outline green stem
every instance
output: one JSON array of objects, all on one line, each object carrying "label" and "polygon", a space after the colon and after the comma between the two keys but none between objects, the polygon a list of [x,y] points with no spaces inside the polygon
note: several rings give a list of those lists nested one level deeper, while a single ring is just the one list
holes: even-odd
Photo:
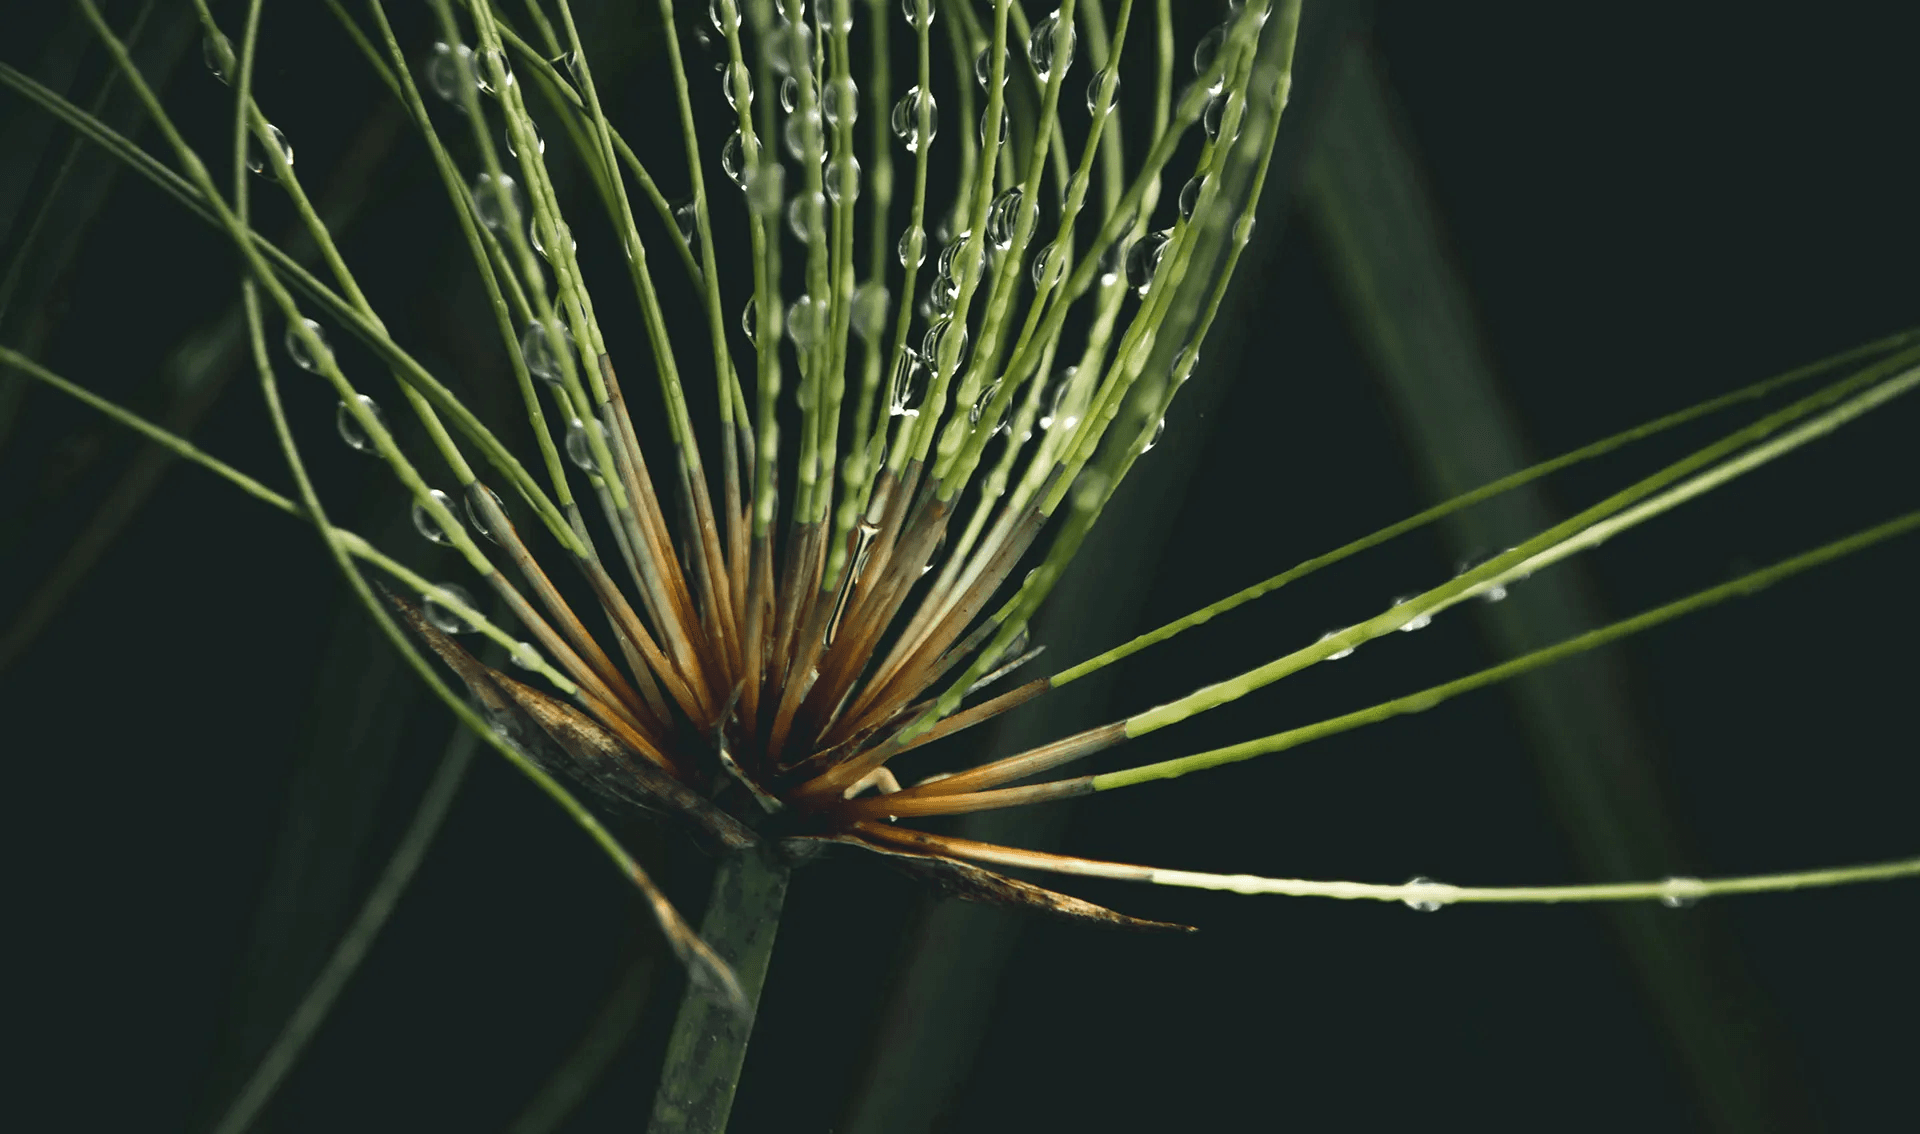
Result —
[{"label": "green stem", "polygon": [[691,979],[673,1027],[649,1130],[654,1134],[716,1134],[725,1130],[754,1024],[755,1013],[777,932],[780,912],[787,891],[789,868],[761,854],[747,853],[724,860],[719,866],[700,929],[701,935],[732,967],[744,996],[745,1012],[721,998]]}]

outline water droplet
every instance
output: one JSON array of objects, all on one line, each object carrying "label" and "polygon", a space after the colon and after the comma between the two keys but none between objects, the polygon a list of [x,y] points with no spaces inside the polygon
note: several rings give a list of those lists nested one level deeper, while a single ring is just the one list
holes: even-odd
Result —
[{"label": "water droplet", "polygon": [[511,225],[516,225],[521,214],[517,186],[511,176],[503,173],[497,181],[489,173],[481,173],[476,180],[473,193],[475,211],[484,226],[495,232],[503,232]]},{"label": "water droplet", "polygon": [[[537,219],[529,224],[528,234],[530,244],[534,251],[545,259],[552,260],[547,248],[540,234],[539,222]],[[558,235],[566,244],[571,252],[577,252],[577,240],[571,237],[570,229],[564,221],[556,221]]]},{"label": "water droplet", "polygon": [[[377,453],[377,444],[371,435],[363,428],[359,419],[344,400],[339,406],[336,415],[336,426],[343,440],[352,448],[360,452]],[[361,394],[355,396],[360,406],[383,433],[387,428],[382,411],[370,396]]]},{"label": "water droplet", "polygon": [[741,133],[736,130],[723,144],[720,157],[723,170],[731,180],[744,189],[747,184],[747,166]]},{"label": "water droplet", "polygon": [[533,645],[524,641],[518,641],[510,654],[510,660],[517,666],[524,669],[536,669],[541,667],[544,659]]},{"label": "water droplet", "polygon": [[919,411],[919,404],[924,395],[926,371],[921,365],[920,356],[910,347],[903,347],[901,353],[896,362],[889,386],[889,412],[891,416],[917,417]]},{"label": "water droplet", "polygon": [[883,331],[889,304],[889,294],[885,285],[869,281],[858,286],[853,297],[850,316],[852,328],[864,341],[872,342],[879,338]]},{"label": "water droplet", "polygon": [[494,93],[495,89],[488,79],[492,69],[497,67],[501,75],[501,88],[512,87],[516,81],[504,49],[493,49],[486,53],[487,66],[476,68],[476,83],[479,90],[486,93]]},{"label": "water droplet", "polygon": [[466,488],[464,508],[470,527],[488,540],[498,543],[498,538],[486,519],[487,513],[478,502],[483,497],[504,515],[504,506],[499,496],[484,484],[476,480]]},{"label": "water droplet", "polygon": [[849,204],[858,199],[860,166],[853,154],[840,154],[827,168],[824,179],[827,197],[836,205]]},{"label": "water droplet", "polygon": [[[1344,649],[1328,655],[1325,660],[1337,660],[1345,658],[1351,655],[1356,647],[1350,646]],[[1316,641],[1323,642],[1345,631],[1340,629],[1327,631]]]},{"label": "water droplet", "polygon": [[843,76],[829,82],[823,93],[821,109],[826,121],[833,126],[841,126],[843,117],[848,126],[858,121],[858,87],[851,78]]},{"label": "water droplet", "polygon": [[1069,366],[1063,370],[1055,381],[1046,412],[1037,422],[1042,430],[1052,429],[1057,421],[1063,428],[1070,428],[1078,422],[1078,417],[1062,417],[1062,410],[1077,371],[1077,366]]},{"label": "water droplet", "polygon": [[683,243],[692,246],[697,235],[697,210],[695,201],[689,200],[674,207],[673,214],[676,226]]},{"label": "water droplet", "polygon": [[1431,889],[1431,892],[1411,894],[1403,899],[1403,903],[1409,908],[1421,912],[1437,912],[1448,902],[1437,894],[1442,884],[1424,876],[1416,875],[1406,881],[1405,886],[1420,889]]},{"label": "water droplet", "polygon": [[917,28],[926,25],[931,25],[935,16],[934,0],[903,0],[901,5],[904,18],[909,26]]},{"label": "water droplet", "polygon": [[232,75],[236,65],[235,54],[230,38],[220,33],[211,33],[203,36],[203,59],[210,72],[223,84],[231,85]]},{"label": "water droplet", "polygon": [[1074,43],[1072,24],[1061,25],[1058,10],[1034,24],[1029,35],[1027,45],[1028,56],[1042,84],[1049,81],[1056,61],[1063,72],[1070,67]]},{"label": "water droplet", "polygon": [[[276,176],[280,160],[290,167],[294,160],[294,153],[283,132],[276,126],[270,123],[266,127],[271,146],[278,155],[275,164]],[[258,139],[250,136],[247,163],[248,169],[257,174],[266,175],[267,165],[266,159],[257,153]]]},{"label": "water droplet", "polygon": [[573,418],[569,425],[565,439],[565,449],[570,460],[581,470],[595,475],[599,475],[599,466],[593,448],[589,429],[598,434],[604,443],[607,439],[607,430],[597,419],[590,424],[579,418]]},{"label": "water droplet", "polygon": [[428,84],[440,98],[464,112],[464,90],[473,87],[476,81],[472,49],[463,44],[454,47],[444,42],[436,42],[425,68]]},{"label": "water droplet", "polygon": [[1039,250],[1033,258],[1031,269],[1031,278],[1037,289],[1048,285],[1056,273],[1057,264],[1055,258],[1056,244],[1051,242]]},{"label": "water droplet", "polygon": [[964,326],[955,327],[950,319],[941,319],[931,325],[923,338],[921,352],[931,370],[937,366],[940,350],[950,334],[957,336],[952,371],[958,371],[965,357],[967,342],[967,333]]},{"label": "water droplet", "polygon": [[570,330],[556,318],[550,327],[537,320],[530,320],[522,335],[520,345],[523,358],[530,374],[537,378],[557,385],[564,382],[566,359],[571,357],[574,345]]},{"label": "water droplet", "polygon": [[[456,635],[474,632],[477,627],[443,601],[441,596],[433,593],[423,594],[422,614],[430,624],[445,634]],[[438,591],[448,598],[471,610],[477,611],[477,606],[471,594],[464,588],[456,584],[443,583],[438,585]]]},{"label": "water droplet", "polygon": [[977,427],[988,410],[995,395],[1000,388],[1001,382],[997,380],[978,394],[969,411],[969,425]]},{"label": "water droplet", "polygon": [[738,10],[733,0],[709,0],[709,15],[715,29],[723,34],[730,30],[737,30],[740,22]]},{"label": "water droplet", "polygon": [[[999,134],[995,144],[1004,144],[1006,141],[1010,117],[1008,110],[1003,106],[1000,122]],[[987,131],[987,124],[989,111],[983,110],[980,118],[978,133],[980,144],[984,146],[988,144]]]},{"label": "water droplet", "polygon": [[787,118],[782,135],[789,156],[796,160],[802,160],[810,153],[814,153],[823,161],[825,157],[824,149],[820,142],[820,128],[821,120],[819,112],[816,108],[811,112],[795,114]]},{"label": "water droplet", "polygon": [[1089,113],[1096,116],[1111,108],[1116,103],[1120,82],[1118,77],[1112,74],[1111,68],[1102,68],[1090,78],[1087,89],[1086,101]]},{"label": "water droplet", "polygon": [[[983,89],[988,88],[992,73],[991,48],[990,44],[979,49],[974,62],[974,73],[979,86]],[[1011,72],[1011,67],[1006,51],[1002,51],[1002,84],[1004,85]]]},{"label": "water droplet", "polygon": [[[1399,627],[1402,632],[1411,632],[1426,628],[1432,621],[1431,613],[1421,613]],[[1396,607],[1406,603],[1420,596],[1412,594],[1394,597],[1392,605]]]},{"label": "water droplet", "polygon": [[800,93],[799,79],[789,73],[781,80],[779,91],[779,100],[783,112],[791,114],[799,103]]},{"label": "water droplet", "polygon": [[959,285],[949,277],[943,274],[938,274],[929,286],[926,301],[923,306],[925,316],[932,319],[946,318],[951,315],[957,304]]},{"label": "water droplet", "polygon": [[1207,178],[1203,175],[1188,181],[1182,188],[1178,201],[1179,212],[1183,220],[1191,220],[1196,209]]},{"label": "water droplet", "polygon": [[1215,63],[1226,34],[1226,27],[1222,25],[1211,29],[1196,45],[1193,55],[1194,70],[1196,75],[1204,75]]},{"label": "water droplet", "polygon": [[731,109],[738,109],[738,91],[745,90],[749,106],[752,106],[753,91],[749,74],[744,63],[736,65],[729,63],[722,71],[722,93]]},{"label": "water droplet", "polygon": [[[546,151],[546,143],[529,121],[523,125],[533,139],[536,153],[543,156]],[[510,155],[517,157],[518,153],[515,143],[512,129],[510,125],[503,129],[505,148]]]},{"label": "water droplet", "polygon": [[903,268],[916,269],[925,262],[925,237],[923,229],[916,225],[911,225],[903,232],[898,245],[898,257]]},{"label": "water droplet", "polygon": [[778,74],[787,75],[797,72],[809,76],[815,71],[812,32],[807,24],[785,23],[770,33],[766,47],[769,63]]},{"label": "water droplet", "polygon": [[1166,429],[1166,420],[1164,415],[1156,424],[1151,436],[1141,450],[1143,456],[1157,446],[1162,439]]},{"label": "water droplet", "polygon": [[1660,897],[1661,904],[1669,909],[1691,908],[1704,896],[1704,883],[1698,877],[1684,876],[1671,876],[1664,880],[1664,884],[1669,890]]},{"label": "water droplet", "polygon": [[784,168],[776,161],[761,162],[745,188],[749,211],[754,215],[764,219],[777,218],[784,198]]},{"label": "water droplet", "polygon": [[1128,283],[1140,297],[1144,298],[1150,291],[1152,281],[1172,235],[1172,230],[1149,231],[1128,250],[1126,258],[1126,271]]},{"label": "water droplet", "polygon": [[757,346],[757,310],[755,298],[750,296],[742,310],[741,319],[741,328],[750,342]]},{"label": "water droplet", "polygon": [[[937,134],[937,103],[931,93],[924,93],[916,84],[894,106],[890,118],[890,124],[894,134],[905,141],[909,153],[917,153],[922,144],[930,143]],[[920,115],[924,107],[927,119],[924,131],[920,129]]]},{"label": "water droplet", "polygon": [[[429,541],[437,544],[446,545],[452,542],[450,534],[423,501],[415,500],[411,508],[411,517],[416,530]],[[453,499],[440,489],[430,489],[428,495],[432,500],[451,512],[453,508]]]},{"label": "water droplet", "polygon": [[819,342],[826,309],[825,302],[816,302],[809,296],[803,295],[790,306],[787,313],[786,331],[798,350],[808,350]]},{"label": "water droplet", "polygon": [[795,195],[788,203],[786,218],[789,229],[797,240],[805,244],[814,233],[822,231],[820,221],[825,208],[825,196],[819,193],[804,194]]},{"label": "water droplet", "polygon": [[997,250],[1004,251],[1011,246],[1021,214],[1023,195],[1020,186],[1012,186],[997,195],[990,204],[985,230],[987,238]]},{"label": "water droplet", "polygon": [[319,373],[323,361],[331,352],[321,325],[314,320],[303,318],[301,322],[319,348],[320,355],[316,356],[309,347],[309,339],[301,335],[293,324],[288,325],[284,338],[284,344],[288,354],[301,369],[314,373]]}]

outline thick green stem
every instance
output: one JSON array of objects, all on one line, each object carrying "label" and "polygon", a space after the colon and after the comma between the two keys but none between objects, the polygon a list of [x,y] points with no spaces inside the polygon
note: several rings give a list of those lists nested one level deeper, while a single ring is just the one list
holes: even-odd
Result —
[{"label": "thick green stem", "polygon": [[743,1012],[695,980],[687,987],[670,1039],[649,1130],[653,1134],[716,1134],[725,1130],[754,1023],[757,1004],[773,948],[789,878],[789,867],[761,853],[746,853],[721,862],[699,932],[735,971],[746,1008]]}]

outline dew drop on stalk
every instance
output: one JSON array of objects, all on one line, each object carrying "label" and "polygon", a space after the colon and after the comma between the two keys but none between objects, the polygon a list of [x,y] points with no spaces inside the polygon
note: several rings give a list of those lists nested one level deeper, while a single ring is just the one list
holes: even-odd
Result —
[{"label": "dew drop on stalk", "polygon": [[308,339],[300,334],[293,324],[288,325],[284,338],[284,344],[288,354],[298,367],[312,373],[320,373],[322,359],[331,353],[323,328],[315,320],[303,318],[301,322],[318,346],[322,356],[317,357],[309,348]]},{"label": "dew drop on stalk", "polygon": [[[739,27],[739,14],[734,0],[709,0],[709,15],[715,29],[723,34]],[[733,9],[730,18],[727,13],[729,8]]]},{"label": "dew drop on stalk", "polygon": [[1071,24],[1061,26],[1058,10],[1034,24],[1029,35],[1027,45],[1028,56],[1042,84],[1048,82],[1057,61],[1063,73],[1070,67],[1074,43]]},{"label": "dew drop on stalk", "polygon": [[1223,25],[1211,29],[1196,45],[1193,55],[1194,71],[1196,75],[1204,75],[1214,64],[1225,39],[1227,28]]},{"label": "dew drop on stalk", "polygon": [[911,225],[903,232],[898,245],[898,255],[902,267],[912,269],[924,264],[925,254],[925,233],[919,225]]},{"label": "dew drop on stalk", "polygon": [[596,420],[589,423],[579,418],[573,418],[569,425],[565,439],[565,446],[568,457],[582,471],[598,475],[600,470],[592,446],[589,430],[597,432],[604,441],[607,436],[605,427]]},{"label": "dew drop on stalk", "polygon": [[[908,152],[917,154],[921,145],[932,141],[937,136],[937,104],[932,94],[923,92],[917,85],[908,90],[894,106],[890,116],[891,129],[896,136],[904,140]],[[927,125],[924,135],[919,129],[919,118],[923,101],[927,115]]]},{"label": "dew drop on stalk", "polygon": [[825,173],[824,182],[827,196],[835,205],[849,204],[858,199],[859,191],[859,163],[852,154],[842,154],[829,164]]},{"label": "dew drop on stalk", "polygon": [[811,28],[804,23],[797,24],[787,23],[771,31],[767,44],[768,60],[775,71],[783,76],[797,72],[808,75],[813,73],[814,52]]},{"label": "dew drop on stalk", "polygon": [[516,666],[526,669],[537,669],[542,665],[543,659],[537,649],[530,643],[523,641],[518,641],[510,654],[510,659]]},{"label": "dew drop on stalk", "polygon": [[977,427],[988,410],[995,395],[1001,386],[1001,382],[997,380],[980,392],[969,411],[969,425]]},{"label": "dew drop on stalk", "polygon": [[851,78],[843,76],[830,81],[823,92],[821,109],[827,123],[836,126],[843,125],[843,117],[846,125],[853,125],[858,120],[858,88]]},{"label": "dew drop on stalk", "polygon": [[1689,908],[1697,904],[1704,893],[1704,884],[1698,877],[1682,876],[1672,876],[1665,879],[1663,884],[1667,891],[1660,896],[1661,905],[1670,909]]},{"label": "dew drop on stalk", "polygon": [[805,244],[820,227],[820,219],[825,209],[825,197],[822,193],[797,194],[788,203],[786,217],[789,229],[797,240]]},{"label": "dew drop on stalk", "polygon": [[825,314],[825,304],[803,294],[789,307],[786,320],[786,331],[797,349],[808,350],[819,342]]},{"label": "dew drop on stalk", "polygon": [[720,156],[722,167],[727,176],[743,189],[747,187],[747,166],[741,134],[736,129],[723,144]]},{"label": "dew drop on stalk", "polygon": [[[1350,646],[1344,649],[1328,655],[1325,660],[1339,660],[1350,656],[1354,651],[1356,647]],[[1337,629],[1326,631],[1317,641],[1323,642],[1345,631]]]},{"label": "dew drop on stalk", "polygon": [[1046,412],[1038,421],[1039,427],[1044,430],[1052,429],[1057,422],[1064,428],[1070,428],[1078,422],[1077,418],[1061,416],[1063,407],[1077,372],[1077,366],[1069,366],[1063,370],[1057,379],[1049,400]]},{"label": "dew drop on stalk", "polygon": [[[294,159],[294,153],[284,133],[276,126],[270,123],[266,127],[271,145],[287,166],[292,166]],[[265,159],[257,153],[258,139],[250,136],[246,163],[249,170],[257,174],[266,175],[267,170]]]},{"label": "dew drop on stalk", "polygon": [[796,160],[803,160],[809,152],[819,150],[819,157],[824,160],[824,148],[819,146],[820,112],[816,109],[810,112],[793,114],[786,121],[782,134],[789,156]]},{"label": "dew drop on stalk", "polygon": [[691,199],[674,207],[673,216],[682,242],[691,246],[697,234],[697,211],[695,202]]},{"label": "dew drop on stalk", "polygon": [[565,324],[555,320],[552,329],[536,319],[529,321],[523,333],[520,345],[523,358],[530,375],[549,383],[560,384],[564,381],[564,357],[573,350],[572,336]]},{"label": "dew drop on stalk", "polygon": [[497,180],[489,173],[481,173],[476,180],[472,195],[476,213],[484,226],[495,232],[503,232],[511,222],[517,223],[520,212],[517,186],[511,176],[503,173]]},{"label": "dew drop on stalk", "polygon": [[1129,249],[1126,259],[1128,285],[1143,299],[1149,292],[1154,277],[1171,237],[1171,230],[1160,230],[1147,233]]},{"label": "dew drop on stalk", "polygon": [[745,89],[750,106],[753,95],[751,81],[744,63],[736,65],[729,63],[722,71],[722,89],[723,95],[731,109],[738,109],[737,90]]},{"label": "dew drop on stalk", "polygon": [[1049,281],[1055,269],[1055,258],[1056,244],[1050,242],[1039,250],[1033,258],[1031,269],[1031,278],[1036,288],[1045,286]]},{"label": "dew drop on stalk", "polygon": [[757,346],[757,310],[755,298],[750,296],[743,307],[741,317],[741,327],[749,342]]},{"label": "dew drop on stalk", "polygon": [[[1402,632],[1411,632],[1426,628],[1432,621],[1432,615],[1428,613],[1421,613],[1399,627]],[[1398,607],[1419,596],[1410,594],[1395,597],[1392,605]]]},{"label": "dew drop on stalk", "polygon": [[925,370],[921,365],[921,357],[910,347],[904,347],[896,362],[889,386],[889,412],[891,416],[917,417],[920,403],[925,391]]},{"label": "dew drop on stalk", "polygon": [[464,112],[464,90],[473,88],[475,81],[473,54],[471,48],[463,44],[456,46],[437,41],[424,69],[428,83],[437,96]]},{"label": "dew drop on stalk", "polygon": [[800,97],[799,80],[791,74],[787,74],[781,81],[779,91],[779,100],[783,112],[791,114],[799,103]]},{"label": "dew drop on stalk", "polygon": [[1189,180],[1182,188],[1178,201],[1180,216],[1185,220],[1191,220],[1196,208],[1207,177],[1203,175]]},{"label": "dew drop on stalk", "polygon": [[[430,624],[443,633],[454,635],[474,632],[477,628],[434,593],[423,594],[422,614]],[[456,584],[444,583],[438,585],[438,591],[469,609],[477,610],[477,606],[471,594],[464,588]]]},{"label": "dew drop on stalk", "polygon": [[209,33],[203,37],[203,60],[214,77],[224,84],[231,85],[231,74],[235,61],[235,54],[230,39],[222,33]]},{"label": "dew drop on stalk", "polygon": [[498,538],[486,519],[487,513],[478,502],[483,497],[491,502],[492,506],[504,514],[504,506],[498,495],[484,484],[476,480],[469,485],[465,492],[464,509],[469,525],[478,533],[492,542],[499,543]]},{"label": "dew drop on stalk", "polygon": [[883,332],[889,301],[888,289],[882,284],[870,281],[857,286],[851,304],[850,320],[853,331],[864,341],[872,342],[878,339]]},{"label": "dew drop on stalk", "polygon": [[[416,529],[423,537],[436,544],[446,545],[451,543],[451,536],[423,501],[415,500],[411,507],[411,519]],[[430,489],[428,495],[432,500],[451,512],[454,503],[450,495],[439,489]]]},{"label": "dew drop on stalk", "polygon": [[1097,115],[1113,106],[1116,101],[1120,84],[1118,76],[1112,74],[1110,68],[1103,68],[1092,75],[1087,86],[1086,103],[1090,114]]},{"label": "dew drop on stalk", "polygon": [[[545,259],[551,260],[551,256],[540,235],[538,219],[530,223],[528,229],[529,241],[534,251]],[[577,252],[577,240],[571,237],[570,229],[564,221],[556,221],[558,238],[565,242],[571,252]]]},{"label": "dew drop on stalk", "polygon": [[1140,452],[1143,456],[1154,449],[1161,441],[1166,429],[1166,420],[1164,415],[1156,424],[1152,433],[1147,442],[1143,446]]},{"label": "dew drop on stalk", "polygon": [[938,274],[929,286],[925,307],[926,314],[932,318],[945,318],[951,315],[957,303],[959,287],[950,277],[943,274]]},{"label": "dew drop on stalk", "polygon": [[902,13],[909,26],[917,28],[923,26],[922,9],[924,5],[924,25],[931,25],[935,16],[935,0],[901,0]]},{"label": "dew drop on stalk", "polygon": [[1202,115],[1202,124],[1204,132],[1209,139],[1218,139],[1221,122],[1229,96],[1225,92],[1215,96],[1207,103]]},{"label": "dew drop on stalk", "polygon": [[784,168],[776,161],[763,161],[745,186],[748,208],[753,215],[763,218],[777,218],[784,196]]},{"label": "dew drop on stalk", "polygon": [[[1008,109],[1003,105],[999,126],[997,143],[1003,145],[1006,141],[1010,117]],[[983,110],[979,122],[979,128],[978,132],[980,144],[984,146],[988,144],[988,133],[987,126],[990,110]]]},{"label": "dew drop on stalk", "polygon": [[[336,426],[343,440],[353,449],[367,453],[377,453],[377,446],[374,440],[362,427],[360,421],[343,400],[339,405],[336,415]],[[382,411],[370,396],[361,394],[355,396],[360,406],[382,431],[387,428]]]},{"label": "dew drop on stalk", "polygon": [[990,204],[985,230],[988,239],[997,250],[1004,251],[1010,247],[1014,238],[1023,200],[1023,194],[1020,186],[1012,186],[997,195]]},{"label": "dew drop on stalk", "polygon": [[[1403,903],[1409,908],[1419,912],[1436,912],[1448,903],[1434,892],[1413,894],[1403,898]],[[1425,876],[1415,875],[1404,884],[1408,887],[1419,889],[1432,888],[1436,891],[1440,884]]]},{"label": "dew drop on stalk", "polygon": [[[988,88],[992,73],[991,44],[978,50],[974,62],[974,73],[979,86],[983,89]],[[1011,67],[1007,60],[1007,54],[1003,49],[1002,58],[1002,80],[1003,86],[1011,71]]]}]

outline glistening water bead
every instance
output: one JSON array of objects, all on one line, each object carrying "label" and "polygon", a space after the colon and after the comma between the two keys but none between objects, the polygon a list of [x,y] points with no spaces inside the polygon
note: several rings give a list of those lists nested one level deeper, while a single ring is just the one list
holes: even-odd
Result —
[{"label": "glistening water bead", "polygon": [[458,584],[442,583],[437,586],[438,594],[430,592],[423,595],[422,613],[429,623],[442,632],[451,635],[467,634],[478,628],[441,599],[442,594],[470,610],[478,610],[471,594]]},{"label": "glistening water bead", "polygon": [[903,268],[917,268],[925,262],[925,235],[923,229],[916,225],[910,225],[902,234],[898,246],[898,257]]},{"label": "glistening water bead", "polygon": [[289,356],[300,369],[319,374],[322,361],[331,354],[323,329],[315,320],[303,318],[301,322],[314,343],[318,345],[320,353],[317,357],[309,348],[308,337],[301,335],[295,325],[289,323],[284,338],[284,345]]},{"label": "glistening water bead", "polygon": [[[1437,912],[1447,903],[1437,896],[1411,895],[1402,900],[1408,908],[1421,912]],[[1416,888],[1438,887],[1440,884],[1427,877],[1417,875],[1407,880],[1406,886]]]},{"label": "glistening water bead", "polygon": [[436,42],[425,67],[428,84],[439,97],[464,113],[465,108],[464,95],[466,89],[477,89],[472,49],[463,44],[456,47],[443,42]]},{"label": "glistening water bead", "polygon": [[824,178],[825,195],[836,205],[850,204],[859,197],[860,169],[857,159],[851,154],[842,154],[828,166]]},{"label": "glistening water bead", "polygon": [[1111,70],[1103,68],[1092,75],[1087,86],[1086,102],[1089,113],[1096,116],[1112,107],[1116,101],[1120,84],[1119,78],[1111,74]]},{"label": "glistening water bead", "polygon": [[498,539],[486,519],[486,514],[478,502],[482,497],[491,502],[492,507],[504,513],[504,507],[498,495],[485,485],[476,480],[467,487],[464,508],[470,528],[489,540],[497,543]]},{"label": "glistening water bead", "polygon": [[[377,444],[362,426],[358,418],[346,402],[342,401],[337,408],[336,417],[337,429],[343,440],[352,448],[358,451],[372,454],[377,452]],[[360,408],[384,432],[387,428],[383,413],[371,397],[363,393],[355,396]]]},{"label": "glistening water bead", "polygon": [[[921,145],[930,143],[937,136],[937,104],[932,93],[924,93],[917,84],[910,88],[895,104],[890,116],[890,123],[893,133],[904,141],[909,153],[917,153]],[[924,132],[920,129],[920,114],[924,104],[927,120]]]},{"label": "glistening water bead", "polygon": [[747,186],[747,166],[741,133],[737,130],[723,142],[720,158],[723,170],[732,181],[744,190]]},{"label": "glistening water bead", "polygon": [[[991,45],[980,48],[974,60],[974,73],[979,86],[983,89],[988,88],[992,72]],[[1004,85],[1011,72],[1007,54],[1002,50],[1002,84]]]},{"label": "glistening water bead", "polygon": [[[424,501],[415,500],[411,507],[411,519],[416,529],[423,537],[436,544],[449,545],[452,541],[451,536]],[[439,489],[430,489],[428,495],[431,499],[451,513],[455,504],[450,495]]]},{"label": "glistening water bead", "polygon": [[[529,373],[544,381],[560,385],[564,380],[564,357],[574,349],[570,331],[556,319],[551,329],[537,319],[529,322],[521,340],[521,350]],[[555,330],[559,341],[557,347]]]},{"label": "glistening water bead", "polygon": [[589,428],[599,433],[604,441],[607,435],[605,428],[596,420],[589,423],[579,418],[573,418],[569,425],[565,440],[565,449],[570,460],[581,470],[599,476],[599,465],[592,447]]},{"label": "glistening water bead", "polygon": [[1028,56],[1041,83],[1049,82],[1056,62],[1063,73],[1070,68],[1074,43],[1072,24],[1061,25],[1058,10],[1032,26],[1027,43]]},{"label": "glistening water bead", "polygon": [[998,250],[1004,251],[1009,248],[1014,237],[1024,194],[1019,186],[1012,186],[997,195],[990,204],[985,230],[988,241]]},{"label": "glistening water bead", "polygon": [[[1402,632],[1411,632],[1426,628],[1432,621],[1431,613],[1421,613],[1399,627]],[[1419,596],[1416,595],[1404,595],[1394,598],[1392,605],[1397,607]]]},{"label": "glistening water bead", "polygon": [[692,246],[697,234],[697,212],[695,202],[691,199],[673,208],[673,215],[682,243]]},{"label": "glistening water bead", "polygon": [[1143,298],[1149,293],[1153,279],[1172,234],[1170,229],[1148,232],[1128,250],[1126,261],[1127,280],[1138,296]]},{"label": "glistening water bead", "polygon": [[502,173],[497,180],[490,173],[480,173],[476,179],[472,193],[476,215],[488,229],[497,233],[505,231],[511,223],[517,224],[520,213],[517,185],[511,175]]},{"label": "glistening water bead", "polygon": [[909,26],[916,28],[931,25],[935,17],[935,0],[901,0],[903,15]]},{"label": "glistening water bead", "polygon": [[234,65],[235,55],[231,42],[223,33],[212,33],[203,37],[203,60],[214,77],[224,84],[231,85],[231,70]]},{"label": "glistening water bead", "polygon": [[[293,151],[284,134],[277,126],[270,123],[266,127],[270,143],[280,158],[288,166],[292,166],[294,159]],[[258,138],[250,138],[246,163],[249,170],[257,174],[266,175],[266,163],[262,157],[256,156],[255,148],[258,144]]]}]

